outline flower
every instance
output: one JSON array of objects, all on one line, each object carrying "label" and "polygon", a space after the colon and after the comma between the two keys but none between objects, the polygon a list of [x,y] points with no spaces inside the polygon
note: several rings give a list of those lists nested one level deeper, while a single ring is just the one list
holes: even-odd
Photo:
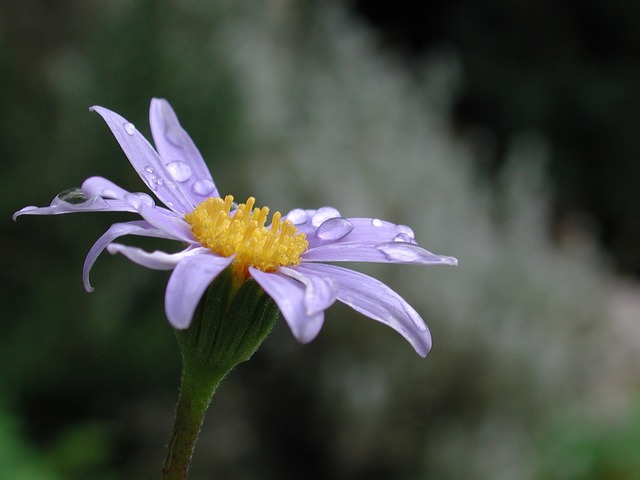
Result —
[{"label": "flower", "polygon": [[[373,262],[427,265],[438,264],[457,265],[456,258],[433,254],[418,245],[410,228],[378,219],[342,217],[333,207],[323,207],[316,210],[294,209],[284,216],[275,211],[268,226],[268,207],[254,208],[255,199],[251,197],[243,204],[235,204],[231,195],[221,198],[203,158],[166,100],[153,98],[150,107],[150,126],[156,149],[137,131],[134,125],[116,113],[99,106],[92,107],[105,121],[131,163],[146,185],[166,207],[157,206],[147,193],[130,193],[103,177],[89,177],[80,188],[67,190],[58,195],[48,207],[25,207],[13,215],[51,215],[78,212],[112,211],[138,213],[142,219],[112,225],[90,249],[83,266],[84,289],[91,291],[89,272],[100,253],[106,249],[112,254],[119,253],[136,263],[152,269],[173,270],[166,289],[165,310],[170,324],[177,329],[188,329],[200,299],[207,288],[222,271],[230,267],[238,283],[252,277],[275,302],[295,337],[304,343],[314,340],[324,323],[324,311],[337,300],[350,306],[355,310],[394,329],[406,338],[422,357],[431,349],[430,333],[422,318],[406,301],[382,282],[361,273],[325,262]],[[179,253],[153,252],[113,242],[124,235],[155,237],[179,241],[187,246]]]}]

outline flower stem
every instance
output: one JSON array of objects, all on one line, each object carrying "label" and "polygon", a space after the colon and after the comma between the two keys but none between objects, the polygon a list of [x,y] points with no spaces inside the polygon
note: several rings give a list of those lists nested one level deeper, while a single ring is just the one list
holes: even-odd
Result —
[{"label": "flower stem", "polygon": [[165,461],[162,472],[162,480],[186,480],[195,445],[208,407],[217,387],[227,372],[227,369],[217,375],[190,362],[184,362],[181,383],[181,389],[176,410],[174,425],[167,449]]},{"label": "flower stem", "polygon": [[218,276],[203,295],[188,329],[175,331],[183,362],[181,386],[173,430],[169,442],[161,480],[186,480],[196,441],[207,409],[220,382],[234,367],[250,358],[257,350],[271,330],[279,314],[276,304],[266,295],[255,281],[248,280],[235,287],[232,273],[227,269]]}]

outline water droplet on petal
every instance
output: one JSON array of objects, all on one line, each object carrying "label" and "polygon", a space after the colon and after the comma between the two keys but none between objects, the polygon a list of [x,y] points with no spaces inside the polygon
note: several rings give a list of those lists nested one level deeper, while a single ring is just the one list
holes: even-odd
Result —
[{"label": "water droplet on petal", "polygon": [[174,160],[176,161],[169,162],[166,166],[169,172],[176,181],[180,182],[184,182],[190,179],[192,175],[192,170],[190,166],[186,162],[179,160]]},{"label": "water droplet on petal", "polygon": [[318,228],[316,232],[317,237],[322,240],[333,241],[341,239],[350,233],[354,228],[353,224],[346,219],[339,217],[337,218],[331,218],[323,222]]},{"label": "water droplet on petal", "polygon": [[383,225],[383,221],[379,219],[375,218],[374,220],[373,218],[371,222],[374,227],[382,227]]},{"label": "water droplet on petal", "polygon": [[57,195],[57,199],[69,204],[75,205],[84,203],[88,201],[89,199],[82,191],[80,188],[72,188],[64,191]]},{"label": "water droplet on petal", "polygon": [[339,211],[332,207],[322,207],[315,212],[312,217],[311,222],[313,226],[318,227],[325,221],[331,218],[341,217]]},{"label": "water droplet on petal", "polygon": [[413,230],[409,227],[405,225],[397,225],[396,228],[398,232],[405,234],[411,239],[415,239],[415,234]]},{"label": "water droplet on petal", "polygon": [[124,198],[126,203],[136,210],[138,210],[144,205],[151,207],[155,207],[155,203],[152,198],[148,195],[144,193],[129,193]]},{"label": "water droplet on petal", "polygon": [[404,233],[400,233],[394,237],[393,241],[396,242],[412,243],[412,239],[408,234]]},{"label": "water droplet on petal", "polygon": [[195,182],[192,187],[194,193],[204,196],[212,194],[215,190],[215,185],[212,180],[206,179],[202,179]]},{"label": "water droplet on petal", "polygon": [[154,191],[158,190],[158,186],[163,184],[162,178],[157,177],[153,168],[147,165],[144,169],[146,179],[148,183],[149,188]]},{"label": "water droplet on petal", "polygon": [[127,122],[123,124],[123,127],[126,133],[131,136],[135,134],[136,129],[133,123],[129,122]]},{"label": "water droplet on petal", "polygon": [[297,208],[291,211],[287,214],[286,219],[290,220],[294,225],[299,225],[307,222],[309,218],[308,214],[305,210]]},{"label": "water droplet on petal", "polygon": [[410,243],[393,242],[391,243],[384,243],[375,247],[382,252],[390,261],[401,263],[408,263],[421,260],[425,260],[425,250],[418,246]]}]

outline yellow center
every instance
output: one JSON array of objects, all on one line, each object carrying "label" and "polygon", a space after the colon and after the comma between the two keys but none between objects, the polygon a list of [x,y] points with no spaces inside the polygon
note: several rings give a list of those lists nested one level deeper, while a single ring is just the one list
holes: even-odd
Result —
[{"label": "yellow center", "polygon": [[185,215],[186,221],[190,224],[193,234],[200,243],[214,252],[225,257],[236,255],[232,265],[235,274],[246,278],[248,274],[248,267],[252,266],[266,272],[273,272],[280,266],[299,265],[300,257],[309,246],[304,233],[298,233],[293,223],[288,220],[282,221],[280,212],[274,212],[270,228],[265,226],[269,212],[269,207],[254,208],[255,198],[250,197],[245,204],[240,204],[232,213],[233,197],[229,195],[224,198],[209,198],[197,205],[193,211]]}]

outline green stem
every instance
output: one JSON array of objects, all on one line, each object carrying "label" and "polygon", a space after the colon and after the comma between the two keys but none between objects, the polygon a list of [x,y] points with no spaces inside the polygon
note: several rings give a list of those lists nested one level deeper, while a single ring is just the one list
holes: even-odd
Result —
[{"label": "green stem", "polygon": [[186,480],[195,444],[207,410],[216,389],[224,377],[237,365],[249,359],[255,352],[271,330],[279,314],[276,304],[266,295],[255,281],[247,280],[241,286],[233,285],[234,280],[231,271],[225,270],[209,287],[201,299],[189,329],[175,331],[182,355],[183,363],[181,387],[173,430],[169,442],[161,480]]},{"label": "green stem", "polygon": [[217,387],[227,372],[226,370],[218,374],[212,374],[210,370],[198,367],[190,362],[184,362],[181,383],[181,389],[176,410],[174,425],[167,449],[165,461],[162,472],[162,480],[186,480],[195,445],[208,407]]}]

